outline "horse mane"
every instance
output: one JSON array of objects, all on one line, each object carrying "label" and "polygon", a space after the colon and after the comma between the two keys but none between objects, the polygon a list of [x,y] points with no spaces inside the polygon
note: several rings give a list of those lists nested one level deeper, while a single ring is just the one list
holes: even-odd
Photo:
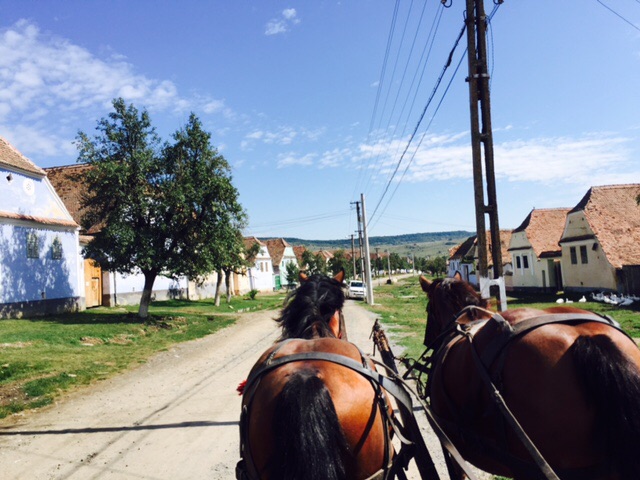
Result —
[{"label": "horse mane", "polygon": [[344,303],[344,294],[341,283],[336,280],[325,275],[315,274],[306,278],[294,292],[288,297],[279,317],[275,319],[282,331],[279,341],[291,338],[311,338],[315,336],[333,336],[328,326],[329,321],[337,310],[342,310]]},{"label": "horse mane", "polygon": [[446,278],[444,279],[438,279],[434,280],[432,289],[429,296],[429,303],[432,302],[440,307],[445,306],[449,311],[448,315],[453,321],[453,316],[460,312],[464,308],[468,306],[476,306],[485,309],[490,305],[487,299],[483,299],[479,293],[467,282],[453,278]]}]

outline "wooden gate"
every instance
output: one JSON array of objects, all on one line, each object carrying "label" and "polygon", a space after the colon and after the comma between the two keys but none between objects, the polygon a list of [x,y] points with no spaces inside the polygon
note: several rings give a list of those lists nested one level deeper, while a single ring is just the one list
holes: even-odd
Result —
[{"label": "wooden gate", "polygon": [[102,273],[100,265],[92,259],[85,259],[84,264],[85,288],[85,300],[87,309],[88,308],[102,305]]}]

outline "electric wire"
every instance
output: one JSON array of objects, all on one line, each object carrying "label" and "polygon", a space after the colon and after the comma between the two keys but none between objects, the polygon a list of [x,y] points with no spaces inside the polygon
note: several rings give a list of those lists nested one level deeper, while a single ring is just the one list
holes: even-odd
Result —
[{"label": "electric wire", "polygon": [[[445,7],[441,3],[440,15],[434,18],[435,30],[432,24],[432,31],[431,42],[427,45],[428,47],[427,56],[420,75],[420,79],[416,88],[416,94],[412,96],[408,95],[407,100],[411,97],[412,101],[404,124],[402,132],[399,138],[403,138],[405,135],[407,127],[417,99],[417,93],[419,90],[423,80],[435,39],[440,23]],[[393,156],[396,157],[400,152],[401,146],[399,143]],[[403,106],[403,112],[406,105],[406,100]],[[393,136],[395,138],[396,129]]]},{"label": "electric wire", "polygon": [[377,212],[388,191],[391,184],[403,160],[405,155],[414,139],[427,110],[431,103],[438,89],[447,70],[451,64],[454,53],[466,29],[466,25],[463,26],[457,37],[453,47],[450,52],[447,60],[438,78],[430,96],[414,129],[401,156],[396,165],[394,170],[385,187],[380,199],[378,201],[370,218],[374,219]]},{"label": "electric wire", "polygon": [[[377,126],[373,131],[380,132],[388,130],[397,101],[397,95],[390,115],[389,116],[389,123],[383,131],[381,128],[382,120],[385,116],[387,106],[394,82],[399,61],[401,57],[400,53],[403,49],[406,34],[413,7],[413,0],[412,0],[408,9],[400,39],[398,45],[393,68],[388,85],[379,120]],[[413,51],[413,47],[412,47],[407,59],[407,65],[405,68],[405,73],[411,58],[411,52]],[[404,75],[403,73],[402,81],[397,90],[399,95],[402,88],[402,83],[404,80]],[[368,187],[369,181],[367,181],[364,186],[364,190],[366,193]],[[426,0],[423,5],[423,12],[427,2]],[[420,23],[418,23],[416,34],[419,29]],[[380,155],[380,151],[378,151],[377,159]],[[376,166],[378,162],[376,158]]]},{"label": "electric wire", "polygon": [[[396,0],[392,16],[392,20],[388,34],[387,43],[379,80],[378,81],[377,91],[367,137],[367,144],[371,135],[377,114],[378,105],[384,81],[389,54],[394,34],[400,1],[401,0]],[[358,178],[355,184],[352,196],[354,198],[360,184],[363,170],[364,156],[360,163]]]},{"label": "electric wire", "polygon": [[[404,101],[393,130],[389,138],[395,138],[399,125],[402,124],[402,119],[409,99],[412,99],[411,106],[404,122],[402,133],[400,139],[404,136],[423,78],[427,66],[429,62],[435,39],[441,20],[444,7],[440,4],[433,21],[427,37],[427,41],[422,51]],[[403,85],[414,47],[418,36],[419,30],[426,8],[427,3],[425,1],[420,17],[412,45],[403,74],[402,79],[390,118],[385,131],[389,129],[392,119],[399,97],[402,85]],[[377,172],[381,166],[382,159],[390,147],[390,145],[383,151],[379,151],[374,162],[374,167],[370,172]],[[369,184],[373,177],[373,173],[371,173],[365,186],[364,191],[368,193]],[[416,79],[420,72],[420,78],[416,87]],[[399,153],[400,146],[397,147],[395,155]],[[415,85],[415,93],[411,94],[414,90]]]},{"label": "electric wire", "polygon": [[[412,155],[406,165],[404,170],[391,195],[387,201],[378,219],[383,216],[387,208],[391,202],[397,191],[422,144],[423,141],[431,126],[454,80],[463,61],[466,57],[467,52],[466,48],[464,53],[459,60],[451,78],[437,105],[435,110],[431,117],[429,122],[418,143],[414,150]],[[377,218],[376,221],[372,221],[371,229],[373,229],[377,223]]]},{"label": "electric wire", "polygon": [[618,17],[625,22],[635,29],[639,31],[640,31],[640,28],[620,14],[608,6],[604,4],[601,0],[596,0],[598,3]]},{"label": "electric wire", "polygon": [[[451,63],[452,57],[459,42],[466,29],[466,24],[462,29],[450,53],[448,60],[424,109],[417,126],[404,151],[388,183],[382,196],[370,218],[370,227],[372,231],[375,226],[379,218],[383,215],[398,189],[415,157],[448,92],[467,53],[467,48],[458,62],[456,67],[444,91],[436,108],[411,157],[407,163],[401,177],[381,212],[379,217],[375,218],[375,215],[400,165],[419,126],[423,119],[427,109],[431,102],[441,81],[444,74]],[[487,17],[487,23],[489,26],[501,3],[495,3],[492,11]]]}]

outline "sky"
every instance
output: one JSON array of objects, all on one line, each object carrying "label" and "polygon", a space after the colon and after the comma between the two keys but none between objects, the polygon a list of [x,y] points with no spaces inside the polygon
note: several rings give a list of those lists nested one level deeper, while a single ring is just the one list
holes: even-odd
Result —
[{"label": "sky", "polygon": [[[475,229],[465,36],[453,52],[450,67],[444,68],[464,23],[465,1],[449,0],[447,9],[437,0],[197,0],[65,0],[0,0],[0,134],[41,168],[75,164],[79,155],[73,141],[80,130],[93,136],[98,121],[112,112],[112,99],[119,97],[148,112],[159,135],[166,141],[195,113],[212,136],[212,143],[231,165],[233,180],[249,219],[245,235],[327,240],[348,238],[357,231],[356,203],[364,197],[369,236]],[[533,208],[573,207],[592,185],[640,183],[640,0],[505,0],[499,7],[486,0],[485,7],[491,18],[487,36],[499,222],[501,228],[515,229]]]}]

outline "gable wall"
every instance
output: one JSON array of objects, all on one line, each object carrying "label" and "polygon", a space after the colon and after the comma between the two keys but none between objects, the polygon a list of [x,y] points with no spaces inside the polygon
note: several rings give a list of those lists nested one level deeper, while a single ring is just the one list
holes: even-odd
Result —
[{"label": "gable wall", "polygon": [[[582,210],[568,214],[563,238],[578,238],[574,241],[563,241],[561,258],[564,288],[569,291],[618,290],[615,270],[606,257],[601,247],[594,248],[594,244],[598,243]],[[576,247],[577,263],[573,264],[571,260],[571,247]],[[582,263],[580,247],[586,247],[587,263]]]},{"label": "gable wall", "polygon": [[[68,212],[56,194],[46,177],[32,176],[0,167],[0,185],[2,192],[0,199],[0,317],[34,316],[84,308],[83,267],[81,262],[77,228]],[[27,258],[27,238],[33,234],[37,240],[38,250],[36,258]],[[53,245],[56,238],[62,248],[62,256],[58,259],[52,257]]]}]

